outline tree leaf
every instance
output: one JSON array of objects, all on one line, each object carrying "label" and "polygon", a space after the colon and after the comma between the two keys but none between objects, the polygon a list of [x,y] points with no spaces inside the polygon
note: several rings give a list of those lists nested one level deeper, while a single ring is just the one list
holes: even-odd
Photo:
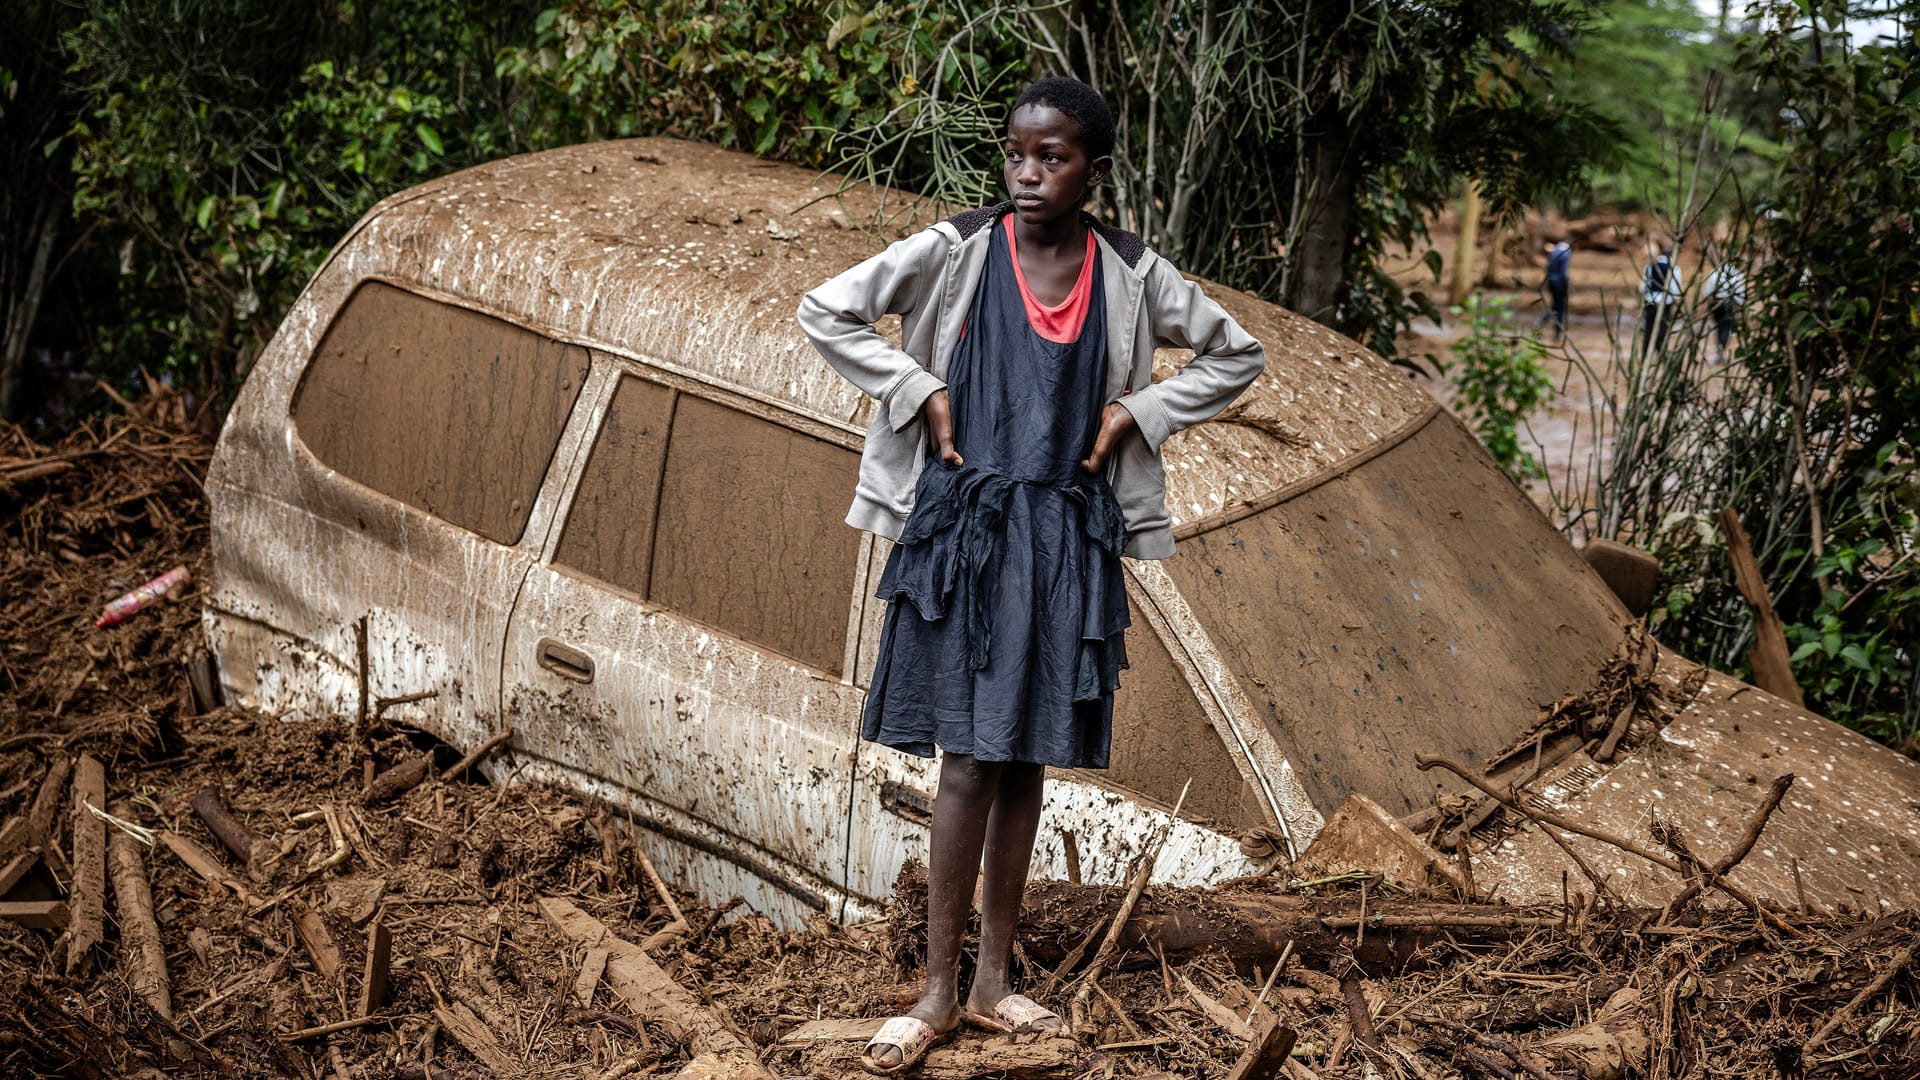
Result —
[{"label": "tree leaf", "polygon": [[434,129],[425,123],[416,124],[414,131],[422,143],[436,156],[444,155],[444,148],[440,137]]}]

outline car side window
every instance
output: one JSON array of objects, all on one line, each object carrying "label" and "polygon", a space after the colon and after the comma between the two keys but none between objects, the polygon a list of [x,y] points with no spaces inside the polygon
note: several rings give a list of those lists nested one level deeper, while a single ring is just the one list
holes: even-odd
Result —
[{"label": "car side window", "polygon": [[860,535],[843,523],[845,502],[857,478],[858,459],[850,450],[724,405],[626,376],[621,381],[586,466],[554,561],[729,634],[838,676],[843,668],[848,617]]},{"label": "car side window", "polygon": [[375,490],[501,544],[518,543],[589,368],[588,352],[497,319],[449,305],[374,280],[359,286],[331,324],[312,357],[292,405],[292,419],[303,443],[328,467]]},{"label": "car side window", "polygon": [[579,482],[553,561],[643,598],[647,596],[654,538],[656,500],[676,394],[665,386],[632,376],[620,378]]}]

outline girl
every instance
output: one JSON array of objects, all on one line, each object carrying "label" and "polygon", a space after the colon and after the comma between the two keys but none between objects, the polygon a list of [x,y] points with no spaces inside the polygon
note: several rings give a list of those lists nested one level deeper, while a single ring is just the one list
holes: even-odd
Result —
[{"label": "girl", "polygon": [[[1112,167],[1113,118],[1100,94],[1077,80],[1050,77],[1027,88],[1009,116],[1003,169],[1010,201],[960,215],[900,242],[806,295],[798,319],[828,364],[881,404],[867,437],[849,523],[896,541],[878,591],[889,604],[863,722],[863,738],[921,756],[943,753],[931,829],[926,985],[912,1013],[890,1020],[867,1046],[862,1066],[883,1076],[906,1071],[965,1019],[999,1031],[1059,1029],[1060,1017],[1013,990],[1008,959],[1041,810],[1044,767],[1105,768],[1128,615],[1120,557],[1165,558],[1174,551],[1158,449],[1172,433],[1214,416],[1264,368],[1263,350],[1224,311],[1130,234],[1096,222],[1079,208]],[[983,858],[982,928],[974,982],[963,1003],[957,983],[958,951]],[[1152,352],[1161,346],[1193,349],[1194,359],[1171,379],[1151,383]],[[903,316],[902,347],[894,348],[872,325],[887,312]]]}]

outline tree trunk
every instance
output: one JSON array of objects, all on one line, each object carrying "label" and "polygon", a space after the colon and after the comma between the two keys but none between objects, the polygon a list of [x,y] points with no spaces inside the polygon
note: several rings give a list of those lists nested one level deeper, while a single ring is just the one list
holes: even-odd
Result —
[{"label": "tree trunk", "polygon": [[44,296],[51,253],[59,230],[62,200],[57,198],[58,188],[42,189],[38,200],[29,234],[31,248],[26,275],[17,292],[10,291],[4,323],[4,338],[0,342],[0,419],[10,419],[13,415],[21,370],[29,340]]},{"label": "tree trunk", "polygon": [[1332,325],[1344,283],[1344,260],[1347,249],[1349,224],[1359,173],[1354,134],[1344,113],[1337,107],[1328,107],[1315,118],[1303,167],[1308,170],[1307,218],[1292,252],[1295,268],[1285,306],[1325,324]]},{"label": "tree trunk", "polygon": [[1455,252],[1448,290],[1449,300],[1458,303],[1469,294],[1473,286],[1473,269],[1478,243],[1478,231],[1481,215],[1481,200],[1478,182],[1468,179],[1459,208]]}]

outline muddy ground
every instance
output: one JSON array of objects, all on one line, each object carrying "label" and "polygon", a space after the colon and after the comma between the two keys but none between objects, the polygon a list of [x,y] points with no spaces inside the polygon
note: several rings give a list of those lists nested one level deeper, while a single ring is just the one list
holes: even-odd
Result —
[{"label": "muddy ground", "polygon": [[[430,756],[436,775],[459,756],[419,734],[374,721],[362,737],[349,717],[295,722],[195,703],[187,664],[200,641],[193,588],[108,630],[92,626],[105,601],[175,565],[206,573],[206,514],[199,487],[211,446],[179,399],[162,391],[49,447],[0,428],[0,830],[0,868],[13,867],[0,929],[0,1077],[603,1077],[672,1075],[689,1066],[706,1037],[738,1037],[775,1077],[857,1076],[858,1039],[793,1040],[830,1022],[886,1017],[911,1005],[923,943],[918,881],[909,873],[891,919],[783,933],[743,905],[705,906],[651,882],[625,828],[593,802],[547,787],[438,776],[368,805],[368,776]],[[1084,1016],[1075,1038],[965,1034],[921,1069],[923,1076],[1224,1077],[1269,1027],[1294,1033],[1291,1055],[1239,1075],[1305,1077],[1920,1075],[1914,914],[1776,913],[1770,926],[1741,909],[1691,907],[1658,926],[1659,913],[1597,909],[1574,888],[1567,908],[1521,910],[1453,895],[1417,898],[1358,876],[1301,884],[1277,865],[1268,875],[1199,892],[1149,887],[1093,984],[1081,972],[1122,901],[1119,890],[1035,885],[1017,959],[1028,988],[1061,1012]],[[648,953],[686,998],[670,1009],[624,982],[542,910],[562,899]],[[243,862],[192,806],[210,792],[253,841]],[[391,940],[385,992],[365,1001],[380,930]]]}]

